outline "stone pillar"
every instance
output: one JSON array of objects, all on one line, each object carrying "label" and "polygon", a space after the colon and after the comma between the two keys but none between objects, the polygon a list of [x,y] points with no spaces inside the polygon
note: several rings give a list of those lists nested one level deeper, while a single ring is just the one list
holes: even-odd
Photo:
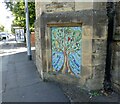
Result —
[{"label": "stone pillar", "polygon": [[[105,71],[106,52],[107,44],[107,28],[108,30],[107,24],[107,20],[106,11],[101,12],[98,10],[94,10],[93,13],[93,22],[92,26],[83,26],[83,40],[82,42],[83,46],[82,51],[83,49],[82,60],[82,69],[80,83],[81,84],[86,88],[89,90],[95,90],[103,88],[104,77]],[[100,16],[101,15],[103,16]]]}]

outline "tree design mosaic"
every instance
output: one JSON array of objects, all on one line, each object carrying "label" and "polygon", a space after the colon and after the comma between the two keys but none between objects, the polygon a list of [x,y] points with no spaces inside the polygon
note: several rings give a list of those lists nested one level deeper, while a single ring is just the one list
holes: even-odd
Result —
[{"label": "tree design mosaic", "polygon": [[81,64],[81,50],[82,32],[81,27],[53,27],[51,28],[52,40],[52,63],[53,71],[65,73],[73,74],[77,76],[80,74]]}]

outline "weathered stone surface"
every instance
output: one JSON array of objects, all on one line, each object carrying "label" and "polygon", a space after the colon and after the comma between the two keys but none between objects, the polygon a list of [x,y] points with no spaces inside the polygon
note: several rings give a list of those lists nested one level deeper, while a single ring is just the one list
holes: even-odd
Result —
[{"label": "weathered stone surface", "polygon": [[120,26],[119,26],[117,28],[116,26],[114,37],[113,35],[114,40],[120,40]]},{"label": "weathered stone surface", "polygon": [[[103,10],[100,11],[96,10],[84,10],[80,11],[72,12],[67,12],[63,13],[65,12],[55,13],[49,14],[43,13],[41,16],[42,21],[41,26],[44,27],[44,24],[48,22],[53,23],[59,22],[58,23],[64,22],[62,23],[66,22],[71,23],[71,22],[76,20],[77,23],[82,23],[82,25],[86,25],[90,26],[89,25],[93,26],[93,21],[98,23],[102,23],[102,25],[105,25],[107,23],[107,19],[106,12]],[[43,18],[45,19],[42,19]]]},{"label": "weathered stone surface", "polygon": [[[45,79],[43,80],[51,81],[60,82],[58,83],[65,84],[70,84],[74,85],[78,83],[79,79],[79,78],[74,77],[76,76],[67,75],[67,76],[61,73],[61,74],[56,75],[56,73],[50,73],[52,72],[46,73],[45,71],[44,76]],[[62,79],[62,80],[61,81],[61,79]]]},{"label": "weathered stone surface", "polygon": [[93,73],[92,66],[82,66],[80,77],[81,75],[82,79],[86,79],[84,80],[89,79],[93,77]]},{"label": "weathered stone surface", "polygon": [[92,50],[92,40],[88,38],[89,39],[83,39],[82,42],[82,54],[90,54],[91,56]]},{"label": "weathered stone surface", "polygon": [[120,40],[120,3],[119,1],[116,5],[116,16],[115,21],[116,19],[115,23],[116,22],[115,34],[114,35],[114,40]]},{"label": "weathered stone surface", "polygon": [[112,64],[112,72],[111,70],[112,78],[113,86],[118,88],[120,91],[120,42],[118,41],[119,42],[114,42],[113,45],[113,49],[112,53],[113,51]]},{"label": "weathered stone surface", "polygon": [[96,39],[106,39],[107,37],[107,29],[108,31],[107,25],[105,26],[99,23],[98,25],[95,21],[95,24],[93,26],[94,30],[93,28],[93,38]]},{"label": "weathered stone surface", "polygon": [[[43,78],[46,78],[50,80],[55,80],[61,83],[67,83],[71,84],[73,83],[80,86],[84,87],[88,90],[91,90],[100,89],[103,87],[104,75],[105,67],[106,53],[107,43],[106,45],[107,39],[107,33],[108,27],[107,29],[108,19],[106,13],[105,7],[106,3],[90,3],[92,4],[86,3],[64,3],[60,3],[50,2],[52,3],[47,3],[35,4],[38,5],[37,9],[39,9],[35,12],[37,12],[36,29],[37,27],[36,34],[36,40],[37,38],[36,47],[36,63],[39,69],[38,69]],[[50,27],[54,25],[55,26],[58,24],[63,24],[64,26],[68,26],[65,24],[72,24],[73,27],[75,23],[79,26],[82,27],[82,67],[81,72],[78,79],[74,76],[69,76],[69,73],[68,75],[51,73],[51,65],[52,67],[51,60],[51,40]],[[114,62],[117,63],[117,61]],[[117,66],[118,65],[114,66],[117,67]],[[69,8],[67,7],[70,6]]]},{"label": "weathered stone surface", "polygon": [[56,12],[60,12],[73,11],[75,9],[74,2],[51,2],[53,3],[49,3],[45,5],[46,12],[51,13]]},{"label": "weathered stone surface", "polygon": [[105,9],[106,9],[106,4],[107,0],[106,1],[106,3],[105,0],[104,1],[104,2],[98,2],[94,1],[93,6],[93,8],[98,10]]},{"label": "weathered stone surface", "polygon": [[82,38],[85,39],[92,39],[93,37],[93,26],[91,26],[83,25],[82,28]]},{"label": "weathered stone surface", "polygon": [[106,54],[107,42],[105,39],[92,39],[92,50],[93,54]]},{"label": "weathered stone surface", "polygon": [[116,18],[115,19],[116,25],[114,37],[114,41],[112,45],[113,50],[112,53],[112,71],[111,69],[112,81],[113,87],[120,91],[120,10],[119,12],[120,8],[120,3],[119,1],[116,5]]},{"label": "weathered stone surface", "polygon": [[82,10],[93,9],[93,3],[91,2],[75,2],[75,10],[78,11]]},{"label": "weathered stone surface", "polygon": [[92,60],[91,53],[87,52],[89,53],[84,53],[83,51],[82,56],[82,64],[83,66],[87,65],[91,66],[92,64]]},{"label": "weathered stone surface", "polygon": [[104,72],[105,66],[101,64],[102,65],[100,65],[89,67],[84,68],[86,67],[82,68],[85,70],[81,70],[83,71],[82,74],[83,72],[82,76],[83,75],[81,79],[80,80],[80,85],[83,85],[81,86],[85,88],[83,89],[92,90],[97,90],[102,88],[103,86],[104,76]]},{"label": "weathered stone surface", "polygon": [[100,79],[93,79],[87,80],[86,86],[87,90],[98,90],[102,88],[103,88],[103,79],[99,78]]},{"label": "weathered stone surface", "polygon": [[119,26],[120,26],[120,0],[117,4],[116,2],[116,25]]},{"label": "weathered stone surface", "polygon": [[105,62],[106,58],[106,54],[101,54],[103,53],[99,54],[93,54],[92,57],[92,63],[93,65],[97,65],[101,64],[105,65],[106,61]]},{"label": "weathered stone surface", "polygon": [[97,79],[95,80],[99,79],[104,80],[104,76],[105,68],[105,64],[100,64],[92,67],[93,69],[93,79]]},{"label": "weathered stone surface", "polygon": [[[99,57],[98,57],[96,58],[96,62],[99,64],[105,64],[101,62],[104,58],[99,59],[100,56],[99,55],[101,53],[103,56],[104,52],[103,50],[102,52],[103,45],[105,45],[106,44],[102,42],[105,40],[100,39],[103,37],[99,37],[99,39],[100,40],[95,40],[96,43],[94,43],[92,39],[93,39],[93,31],[95,31],[95,29],[93,26],[93,21],[98,21],[96,22],[102,21],[102,26],[106,26],[106,22],[107,23],[105,19],[106,17],[103,10],[101,11],[88,10],[84,10],[84,11],[71,12],[59,13],[55,13],[49,14],[43,13],[40,18],[40,21],[36,21],[36,24],[40,23],[40,29],[36,31],[39,31],[39,38],[41,38],[37,41],[40,41],[41,47],[38,45],[36,45],[38,51],[40,50],[41,53],[37,53],[36,57],[39,56],[37,59],[38,63],[37,61],[37,65],[41,59],[42,64],[42,68],[40,72],[43,76],[44,78],[46,77],[51,78],[50,75],[45,75],[46,72],[50,72],[51,66],[51,45],[51,36],[49,26],[50,25],[46,26],[48,24],[55,24],[60,23],[64,24],[73,22],[73,24],[77,23],[81,23],[79,25],[80,27],[82,22],[82,29],[83,33],[82,42],[82,65],[81,74],[79,75],[80,79],[78,79],[80,85],[84,85],[84,87],[87,83],[86,89],[96,89],[95,86],[93,88],[89,87],[90,83],[89,85],[90,80],[94,80],[95,78],[99,77],[98,81],[99,83],[99,79],[102,80],[103,80],[101,74],[98,76],[95,74],[94,78],[93,75],[95,70],[96,69],[92,67],[92,65],[96,65],[96,63],[92,62],[92,58],[93,46],[92,47],[93,43],[96,51],[101,49],[100,53],[98,53],[97,53]],[[60,77],[61,75],[54,75],[59,82],[72,83],[75,81],[76,82],[74,78],[69,78],[68,75],[63,75]],[[100,15],[98,16],[102,16],[102,18],[96,19],[94,20],[92,19],[94,15],[92,14],[95,14],[96,16],[96,13]],[[102,35],[103,34],[106,35],[103,27],[100,30]],[[99,45],[99,49],[98,49],[97,45]],[[42,54],[41,58],[40,55],[40,54]],[[97,41],[98,42],[100,43],[97,44]],[[40,42],[36,43],[39,44],[39,43]],[[95,17],[98,18],[97,16]],[[40,69],[40,64],[39,67]],[[100,71],[96,72],[97,73]],[[97,35],[96,33],[95,35]],[[49,53],[50,51],[50,55]],[[104,75],[103,73],[102,75]],[[101,82],[100,84],[102,84]]]}]

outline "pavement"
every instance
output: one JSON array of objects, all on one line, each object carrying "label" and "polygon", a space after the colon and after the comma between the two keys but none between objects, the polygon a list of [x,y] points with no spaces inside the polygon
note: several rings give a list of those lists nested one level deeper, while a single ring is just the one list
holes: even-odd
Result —
[{"label": "pavement", "polygon": [[6,41],[8,42],[3,41],[5,42],[0,42],[0,77],[2,77],[2,80],[0,85],[2,85],[0,90],[0,94],[2,97],[0,100],[2,100],[2,102],[69,102],[69,100],[65,95],[64,93],[58,85],[52,82],[43,82],[39,75],[39,74],[33,61],[29,61],[27,55],[27,50],[22,43],[18,43],[14,41]]}]

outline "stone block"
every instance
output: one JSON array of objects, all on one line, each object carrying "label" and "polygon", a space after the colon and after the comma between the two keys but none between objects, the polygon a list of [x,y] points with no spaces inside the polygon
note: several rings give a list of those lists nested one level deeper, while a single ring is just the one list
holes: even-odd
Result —
[{"label": "stone block", "polygon": [[[108,22],[108,18],[106,14],[107,14],[107,11],[103,10],[97,10],[93,9],[93,14],[92,12],[93,19],[92,17],[93,21],[93,26],[95,27],[96,26],[100,24],[102,26],[107,26]],[[101,28],[102,28],[102,27],[101,26]],[[96,25],[96,24],[97,24],[97,25]]]},{"label": "stone block", "polygon": [[82,77],[78,80],[80,81],[78,82],[80,87],[83,89],[86,89],[89,90],[85,87],[86,85],[85,86],[86,82],[86,78]]},{"label": "stone block", "polygon": [[84,80],[92,78],[93,70],[92,71],[92,66],[82,66],[82,69],[80,74],[80,78],[84,79]]},{"label": "stone block", "polygon": [[[120,91],[120,52],[118,51],[119,49],[120,48],[116,47],[114,49],[112,61],[112,68],[111,72],[112,76],[112,81],[116,88],[117,87]],[[117,44],[114,44],[114,46],[117,46]]]},{"label": "stone block", "polygon": [[119,27],[120,25],[120,10],[119,12],[120,8],[120,3],[119,1],[116,5],[116,21],[117,21],[116,23]]},{"label": "stone block", "polygon": [[92,39],[93,29],[93,27],[91,26],[82,26],[82,39]]},{"label": "stone block", "polygon": [[72,84],[77,84],[79,79],[75,77],[70,75],[71,76],[63,74],[60,74],[56,76],[56,78],[59,82],[63,83]]},{"label": "stone block", "polygon": [[47,71],[47,62],[46,58],[47,60],[46,54],[46,50],[42,51],[42,65],[43,71]]},{"label": "stone block", "polygon": [[75,11],[85,10],[89,9],[93,9],[93,2],[75,2]]},{"label": "stone block", "polygon": [[45,12],[50,13],[56,12],[60,12],[73,11],[75,7],[74,2],[49,2],[48,4],[44,4],[45,6]]},{"label": "stone block", "polygon": [[119,85],[120,83],[120,74],[118,66],[117,69],[116,67],[113,71],[112,69],[112,81],[114,82],[118,82]]},{"label": "stone block", "polygon": [[105,39],[92,39],[92,52],[94,53],[101,54],[105,54],[106,53],[107,43]]},{"label": "stone block", "polygon": [[46,64],[47,72],[51,71],[52,63],[52,56],[51,49],[46,49]]},{"label": "stone block", "polygon": [[85,85],[88,91],[89,89],[89,91],[92,90],[98,90],[103,88],[103,80],[99,79],[90,79],[88,80],[87,80]]},{"label": "stone block", "polygon": [[92,65],[98,65],[102,64],[105,65],[106,61],[106,54],[99,53],[101,54],[92,54]]},{"label": "stone block", "polygon": [[46,49],[51,49],[51,38],[50,38],[47,36],[46,35],[45,41],[46,45]]},{"label": "stone block", "polygon": [[86,84],[85,84],[87,89],[92,90],[96,90],[104,88],[103,87],[104,77],[105,69],[105,65],[96,65],[98,66],[93,66],[92,69],[92,78],[86,79]]},{"label": "stone block", "polygon": [[82,39],[82,54],[87,53],[88,54],[92,53],[92,40],[90,39]]},{"label": "stone block", "polygon": [[36,58],[36,64],[38,70],[40,70],[38,71],[43,70],[42,67],[42,59],[41,59],[37,57]]},{"label": "stone block", "polygon": [[39,0],[35,0],[36,13],[36,20],[42,13],[43,12],[47,11],[46,10],[45,5],[49,3],[50,2],[42,2]]},{"label": "stone block", "polygon": [[42,50],[38,49],[39,54],[38,52],[38,54],[39,56],[37,57],[42,58]]},{"label": "stone block", "polygon": [[117,26],[116,29],[116,33],[120,35],[120,26]]},{"label": "stone block", "polygon": [[[93,4],[93,8],[98,10],[105,9],[106,9],[106,4],[107,0],[104,0],[104,2],[94,2]],[[105,1],[106,1],[106,2],[105,3]]]},{"label": "stone block", "polygon": [[93,39],[107,39],[107,33],[108,35],[107,30],[108,30],[107,25],[105,26],[101,24],[95,23],[93,26]]},{"label": "stone block", "polygon": [[93,79],[95,79],[98,80],[96,79],[100,80],[98,79],[103,80],[104,78],[105,68],[105,64],[100,64],[102,65],[97,65],[92,67],[93,71]]},{"label": "stone block", "polygon": [[120,26],[118,27],[116,27],[115,32],[115,34],[113,36],[114,40],[120,40]]},{"label": "stone block", "polygon": [[41,38],[41,49],[43,50],[47,49],[46,48],[45,38]]},{"label": "stone block", "polygon": [[91,66],[92,64],[92,56],[91,58],[92,54],[88,53],[82,53],[82,65],[85,66],[83,65],[87,65]]}]

